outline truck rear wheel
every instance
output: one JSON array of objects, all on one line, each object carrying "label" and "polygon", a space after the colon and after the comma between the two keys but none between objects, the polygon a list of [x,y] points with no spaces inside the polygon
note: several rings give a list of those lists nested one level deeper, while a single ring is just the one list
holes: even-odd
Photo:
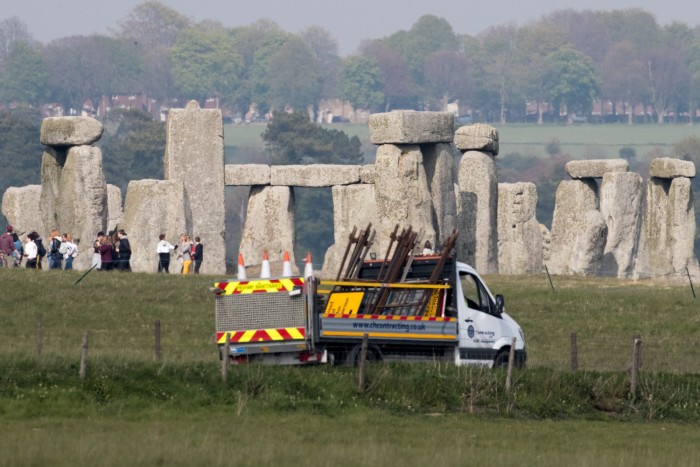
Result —
[{"label": "truck rear wheel", "polygon": [[[347,355],[346,362],[348,366],[358,367],[361,355],[361,344],[356,344]],[[381,352],[377,347],[373,346],[368,346],[367,350],[366,363],[377,363],[383,360]]]}]

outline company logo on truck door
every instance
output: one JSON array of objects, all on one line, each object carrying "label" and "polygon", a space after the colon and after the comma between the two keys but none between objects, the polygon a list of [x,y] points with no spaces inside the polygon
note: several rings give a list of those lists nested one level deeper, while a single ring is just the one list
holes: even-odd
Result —
[{"label": "company logo on truck door", "polygon": [[283,328],[240,331],[218,332],[216,336],[218,344],[224,344],[226,340],[226,335],[230,334],[230,343],[251,343],[277,341],[302,340],[305,338],[305,327],[292,327],[290,328]]},{"label": "company logo on truck door", "polygon": [[302,287],[304,283],[304,278],[285,278],[281,279],[272,279],[245,281],[225,282],[218,282],[213,285],[221,290],[223,295],[249,294],[258,293],[289,292],[296,288]]}]

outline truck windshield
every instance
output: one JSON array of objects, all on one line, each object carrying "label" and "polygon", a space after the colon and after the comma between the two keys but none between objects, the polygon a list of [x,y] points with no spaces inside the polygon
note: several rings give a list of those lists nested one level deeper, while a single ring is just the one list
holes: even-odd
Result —
[{"label": "truck windshield", "polygon": [[494,314],[495,307],[481,282],[474,276],[465,272],[460,272],[460,279],[462,290],[467,306],[472,309],[481,311],[490,314]]}]

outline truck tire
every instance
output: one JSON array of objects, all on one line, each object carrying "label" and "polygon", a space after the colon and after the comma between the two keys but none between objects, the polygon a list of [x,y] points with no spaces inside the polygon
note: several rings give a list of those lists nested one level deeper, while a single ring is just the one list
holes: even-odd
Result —
[{"label": "truck tire", "polygon": [[497,354],[494,360],[493,368],[507,368],[508,366],[509,355],[510,349],[501,349]]},{"label": "truck tire", "polygon": [[[361,354],[361,344],[356,344],[347,355],[346,364],[349,366],[358,367]],[[381,352],[376,346],[369,345],[367,351],[366,363],[377,363],[382,361],[383,359]]]}]

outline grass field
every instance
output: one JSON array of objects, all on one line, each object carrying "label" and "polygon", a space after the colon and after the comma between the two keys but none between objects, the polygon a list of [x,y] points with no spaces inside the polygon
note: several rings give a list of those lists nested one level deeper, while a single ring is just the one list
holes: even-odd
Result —
[{"label": "grass field", "polygon": [[[700,125],[691,126],[686,124],[665,125],[647,124],[628,125],[622,124],[610,124],[600,125],[587,124],[583,125],[493,125],[499,130],[500,155],[516,153],[529,156],[546,156],[546,144],[555,139],[559,141],[563,152],[575,158],[619,158],[619,150],[624,147],[633,148],[640,160],[648,160],[653,153],[657,157],[660,151],[670,155],[672,144],[690,136],[700,137]],[[260,135],[266,127],[261,124],[254,125],[227,125],[224,131],[225,145],[229,147],[231,163],[235,163],[236,147],[239,154],[247,154],[251,151],[262,151],[263,146]],[[350,136],[358,136],[363,143],[363,149],[369,162],[374,161],[373,146],[369,142],[369,133],[367,125],[326,125],[326,127],[344,131]],[[241,150],[248,147],[248,151]]]},{"label": "grass field", "polygon": [[[215,277],[92,272],[76,285],[80,272],[0,270],[0,453],[0,465],[156,465],[266,465],[277,463],[292,465],[442,464],[461,465],[496,461],[504,465],[698,465],[700,453],[692,447],[700,418],[700,379],[697,375],[700,314],[688,287],[600,278],[553,277],[556,290],[552,292],[545,276],[524,277],[488,276],[492,291],[506,295],[506,307],[525,330],[530,369],[515,373],[513,394],[503,393],[504,373],[440,365],[376,365],[369,369],[367,391],[358,391],[355,369],[342,367],[290,368],[233,367],[228,384],[220,382],[218,354],[213,341],[213,299],[208,290]],[[643,338],[643,364],[638,396],[629,397],[627,366],[635,333]],[[88,374],[83,382],[77,377],[82,331],[90,330]],[[580,372],[569,372],[569,334],[578,332]],[[154,320],[162,322],[163,360],[154,361]],[[41,357],[36,353],[37,315],[42,317],[44,344]]]}]

